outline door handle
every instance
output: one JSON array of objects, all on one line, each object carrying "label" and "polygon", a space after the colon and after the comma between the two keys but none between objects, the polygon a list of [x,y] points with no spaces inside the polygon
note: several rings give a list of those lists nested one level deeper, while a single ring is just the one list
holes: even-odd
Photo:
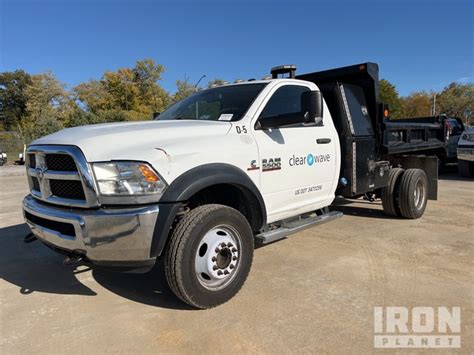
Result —
[{"label": "door handle", "polygon": [[331,139],[329,138],[321,138],[316,140],[318,144],[327,144],[331,142]]}]

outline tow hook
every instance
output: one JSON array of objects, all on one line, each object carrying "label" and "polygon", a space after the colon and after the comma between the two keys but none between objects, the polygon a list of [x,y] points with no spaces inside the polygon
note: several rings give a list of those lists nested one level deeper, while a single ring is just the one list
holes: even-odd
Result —
[{"label": "tow hook", "polygon": [[83,260],[83,257],[79,255],[77,256],[66,256],[63,261],[63,265],[66,267],[76,267],[82,264]]},{"label": "tow hook", "polygon": [[37,237],[32,233],[30,233],[25,236],[23,241],[28,244],[33,242],[37,240]]}]

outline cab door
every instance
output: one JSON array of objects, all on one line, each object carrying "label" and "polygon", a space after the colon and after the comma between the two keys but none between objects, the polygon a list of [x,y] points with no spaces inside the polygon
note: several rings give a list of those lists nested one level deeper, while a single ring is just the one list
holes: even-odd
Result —
[{"label": "cab door", "polygon": [[311,85],[280,83],[273,90],[256,112],[256,122],[263,117],[290,116],[294,115],[296,124],[269,129],[259,129],[258,124],[254,126],[254,133],[259,152],[260,164],[260,188],[267,207],[267,219],[269,223],[327,206],[333,201],[339,169],[339,158],[336,154],[335,144],[339,144],[337,135],[325,104],[323,122],[317,125],[302,125],[301,120],[301,102],[303,93],[312,89]]}]

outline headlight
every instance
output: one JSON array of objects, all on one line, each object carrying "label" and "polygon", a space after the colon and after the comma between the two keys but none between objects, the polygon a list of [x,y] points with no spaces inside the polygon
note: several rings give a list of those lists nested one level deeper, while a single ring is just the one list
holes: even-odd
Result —
[{"label": "headlight", "polygon": [[134,162],[109,162],[107,163],[94,163],[93,168],[98,188],[101,195],[109,196],[116,195],[120,196],[141,195],[153,195],[162,193],[166,185],[157,173],[146,163]]},{"label": "headlight", "polygon": [[474,141],[474,134],[470,134],[464,133],[461,138],[464,140],[470,141]]}]

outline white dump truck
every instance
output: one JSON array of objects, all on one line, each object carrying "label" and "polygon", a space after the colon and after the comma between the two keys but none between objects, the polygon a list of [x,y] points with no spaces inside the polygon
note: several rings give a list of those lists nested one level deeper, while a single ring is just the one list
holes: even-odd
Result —
[{"label": "white dump truck", "polygon": [[210,308],[227,301],[240,290],[250,271],[255,243],[270,243],[303,229],[340,217],[342,213],[328,209],[336,195],[352,198],[382,199],[384,210],[393,217],[416,218],[422,217],[428,200],[437,198],[437,151],[445,146],[443,125],[426,122],[411,124],[390,122],[388,109],[378,101],[378,66],[372,62],[347,67],[295,76],[295,66],[283,66],[272,69],[272,79],[240,82],[200,91],[175,104],[152,121],[102,124],[66,129],[35,141],[27,148],[26,163],[30,192],[23,202],[24,217],[32,232],[24,241],[31,242],[37,239],[65,256],[68,265],[85,264],[125,271],[144,272],[153,267],[158,259],[162,258],[169,287],[181,300],[197,308]]}]

